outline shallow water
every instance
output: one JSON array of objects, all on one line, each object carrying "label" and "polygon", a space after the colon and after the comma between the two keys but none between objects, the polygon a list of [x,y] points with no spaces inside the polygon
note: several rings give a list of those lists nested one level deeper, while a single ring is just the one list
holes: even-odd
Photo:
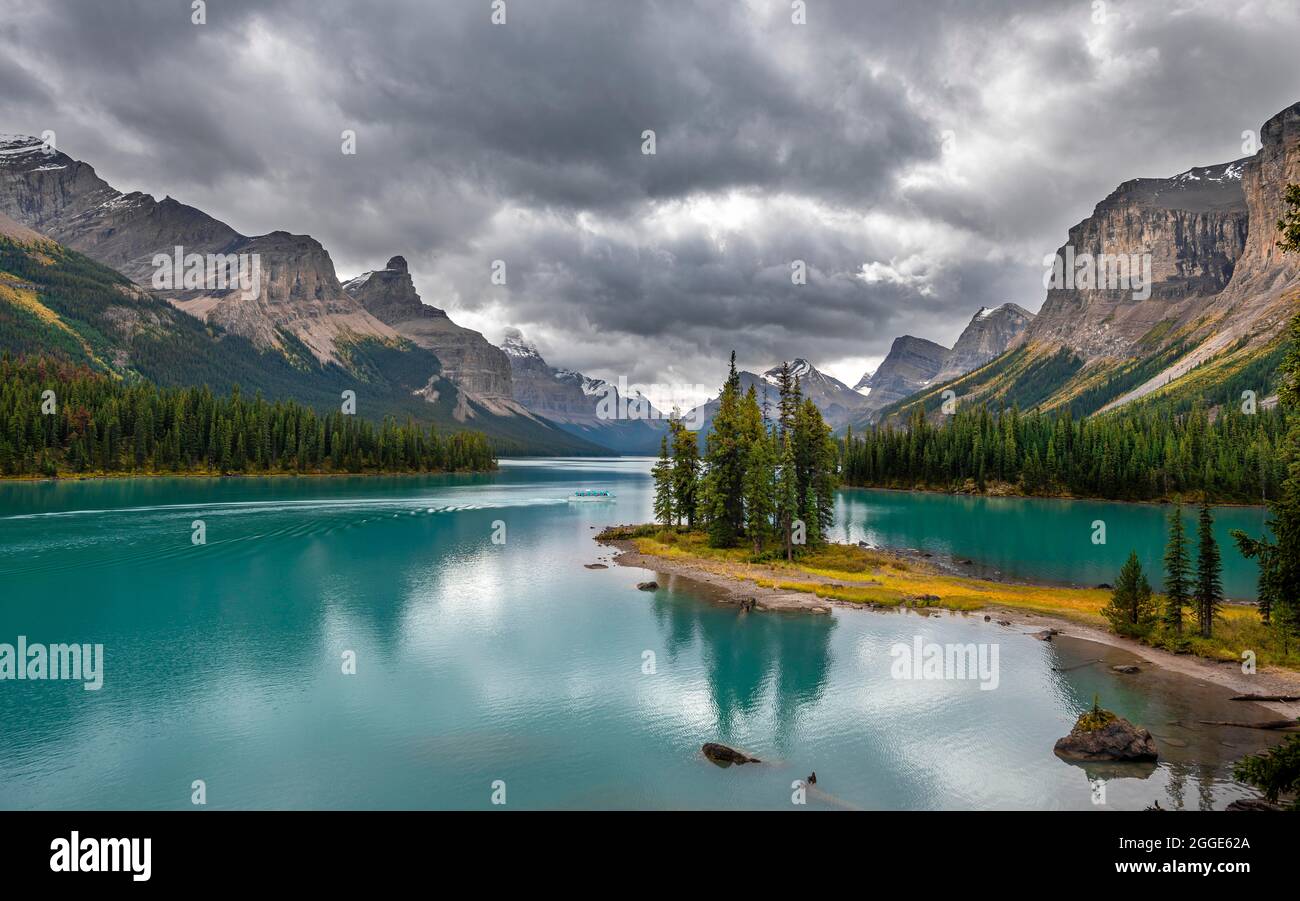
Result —
[{"label": "shallow water", "polygon": [[[507,808],[791,808],[794,780],[818,772],[807,806],[833,808],[1094,808],[1089,772],[1056,759],[1050,749],[1093,698],[1153,729],[1166,756],[1158,768],[1106,774],[1106,808],[1219,806],[1250,793],[1227,779],[1231,761],[1269,741],[1256,732],[1188,726],[1197,719],[1248,718],[1221,690],[1147,670],[1135,678],[1108,671],[1124,654],[1081,642],[1043,643],[975,616],[838,611],[832,616],[740,614],[687,588],[637,592],[645,570],[583,568],[610,553],[590,540],[597,526],[648,519],[650,498],[646,460],[507,461],[499,473],[483,476],[174,480],[4,484],[0,492],[0,642],[101,642],[106,658],[103,689],[86,692],[77,681],[0,681],[0,808],[187,808],[194,780],[205,780],[209,808],[487,808],[503,782]],[[998,688],[983,691],[974,680],[892,679],[890,646],[923,642],[997,644]],[[844,494],[842,523],[856,541],[873,520],[880,539],[902,535],[905,518],[856,492]],[[764,763],[723,770],[702,760],[699,745],[712,739],[746,749]],[[1144,521],[1130,505],[1100,505],[1133,531]],[[610,488],[614,501],[570,502],[579,487]],[[1041,515],[1066,524],[1095,516],[1055,505]],[[984,529],[990,565],[1011,569]],[[954,532],[943,538],[955,553],[977,556]],[[206,524],[206,545],[191,543],[194,520]],[[356,653],[356,675],[341,672],[348,651]]]}]

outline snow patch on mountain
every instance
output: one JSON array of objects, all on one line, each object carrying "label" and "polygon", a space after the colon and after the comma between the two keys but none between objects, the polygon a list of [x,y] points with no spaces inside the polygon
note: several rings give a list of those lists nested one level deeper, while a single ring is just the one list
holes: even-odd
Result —
[{"label": "snow patch on mountain", "polygon": [[504,330],[504,339],[500,347],[504,352],[513,357],[521,359],[541,359],[541,355],[536,345],[526,339],[520,329],[509,327]]}]

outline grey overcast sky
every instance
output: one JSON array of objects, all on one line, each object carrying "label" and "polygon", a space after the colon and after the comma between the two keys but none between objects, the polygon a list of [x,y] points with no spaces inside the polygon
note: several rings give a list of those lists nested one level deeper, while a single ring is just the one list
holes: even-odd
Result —
[{"label": "grey overcast sky", "polygon": [[[330,250],[341,277],[378,267],[392,254],[406,255],[423,298],[496,341],[516,326],[556,365],[630,381],[716,384],[730,349],[747,369],[802,355],[851,384],[903,333],[951,343],[978,307],[1012,301],[1036,311],[1043,300],[1041,260],[1120,181],[1240,158],[1244,133],[1300,97],[1300,4],[1293,0],[951,0],[944,2],[805,0],[806,24],[795,24],[791,0],[504,0],[506,24],[492,24],[493,0],[208,0],[205,25],[192,24],[191,0],[0,0],[0,132],[57,132],[60,150],[90,163],[117,188],[174,196],[252,235],[278,229],[314,235]],[[807,261],[808,285],[791,285],[793,260]],[[488,280],[495,259],[507,262],[505,288]],[[357,154],[341,153],[342,130],[356,130]],[[656,154],[641,153],[644,130],[656,132]]]}]

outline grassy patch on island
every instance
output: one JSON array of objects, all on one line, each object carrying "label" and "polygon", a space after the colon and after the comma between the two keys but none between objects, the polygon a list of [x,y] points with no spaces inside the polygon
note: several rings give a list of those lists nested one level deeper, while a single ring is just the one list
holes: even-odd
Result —
[{"label": "grassy patch on island", "polygon": [[[640,553],[691,564],[771,589],[808,592],[827,599],[870,606],[936,608],[970,612],[1003,608],[1062,618],[1104,630],[1108,624],[1101,612],[1112,596],[1110,590],[1006,583],[948,574],[928,564],[880,551],[840,543],[801,549],[793,561],[786,561],[776,549],[755,556],[749,547],[713,548],[702,531],[681,531],[650,525],[610,527],[597,540],[630,540]],[[1187,635],[1185,651],[1208,659],[1240,661],[1243,649],[1254,650],[1260,664],[1300,669],[1300,647],[1281,648],[1252,605],[1227,605],[1222,609],[1211,640]]]}]

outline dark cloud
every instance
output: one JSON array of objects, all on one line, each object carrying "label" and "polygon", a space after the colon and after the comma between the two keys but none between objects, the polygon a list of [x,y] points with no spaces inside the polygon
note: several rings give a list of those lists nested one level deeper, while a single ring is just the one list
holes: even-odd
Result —
[{"label": "dark cloud", "polygon": [[[91,163],[118,188],[168,194],[207,210],[246,234],[285,228],[319,237],[344,275],[375,267],[396,252],[408,257],[423,297],[494,338],[514,324],[536,339],[553,363],[644,381],[715,380],[720,359],[732,348],[752,368],[797,355],[848,368],[880,355],[904,331],[951,343],[977,307],[1011,300],[1035,310],[1042,301],[1039,261],[1120,181],[1240,157],[1241,134],[1297,98],[1296,9],[1286,4],[1257,4],[1249,17],[1215,0],[1108,2],[1101,22],[1085,0],[976,0],[905,4],[890,0],[807,0],[808,25],[794,26],[785,1],[616,3],[593,0],[506,0],[507,25],[491,25],[489,0],[362,2],[335,0],[210,1],[206,26],[194,26],[188,3],[0,0],[0,131],[57,130],[61,149]],[[492,259],[508,261],[509,286],[493,287],[487,277]],[[790,261],[807,261],[809,284],[790,284]],[[339,152],[343,129],[357,131],[357,156]],[[657,155],[641,154],[643,130],[656,131]]]}]

